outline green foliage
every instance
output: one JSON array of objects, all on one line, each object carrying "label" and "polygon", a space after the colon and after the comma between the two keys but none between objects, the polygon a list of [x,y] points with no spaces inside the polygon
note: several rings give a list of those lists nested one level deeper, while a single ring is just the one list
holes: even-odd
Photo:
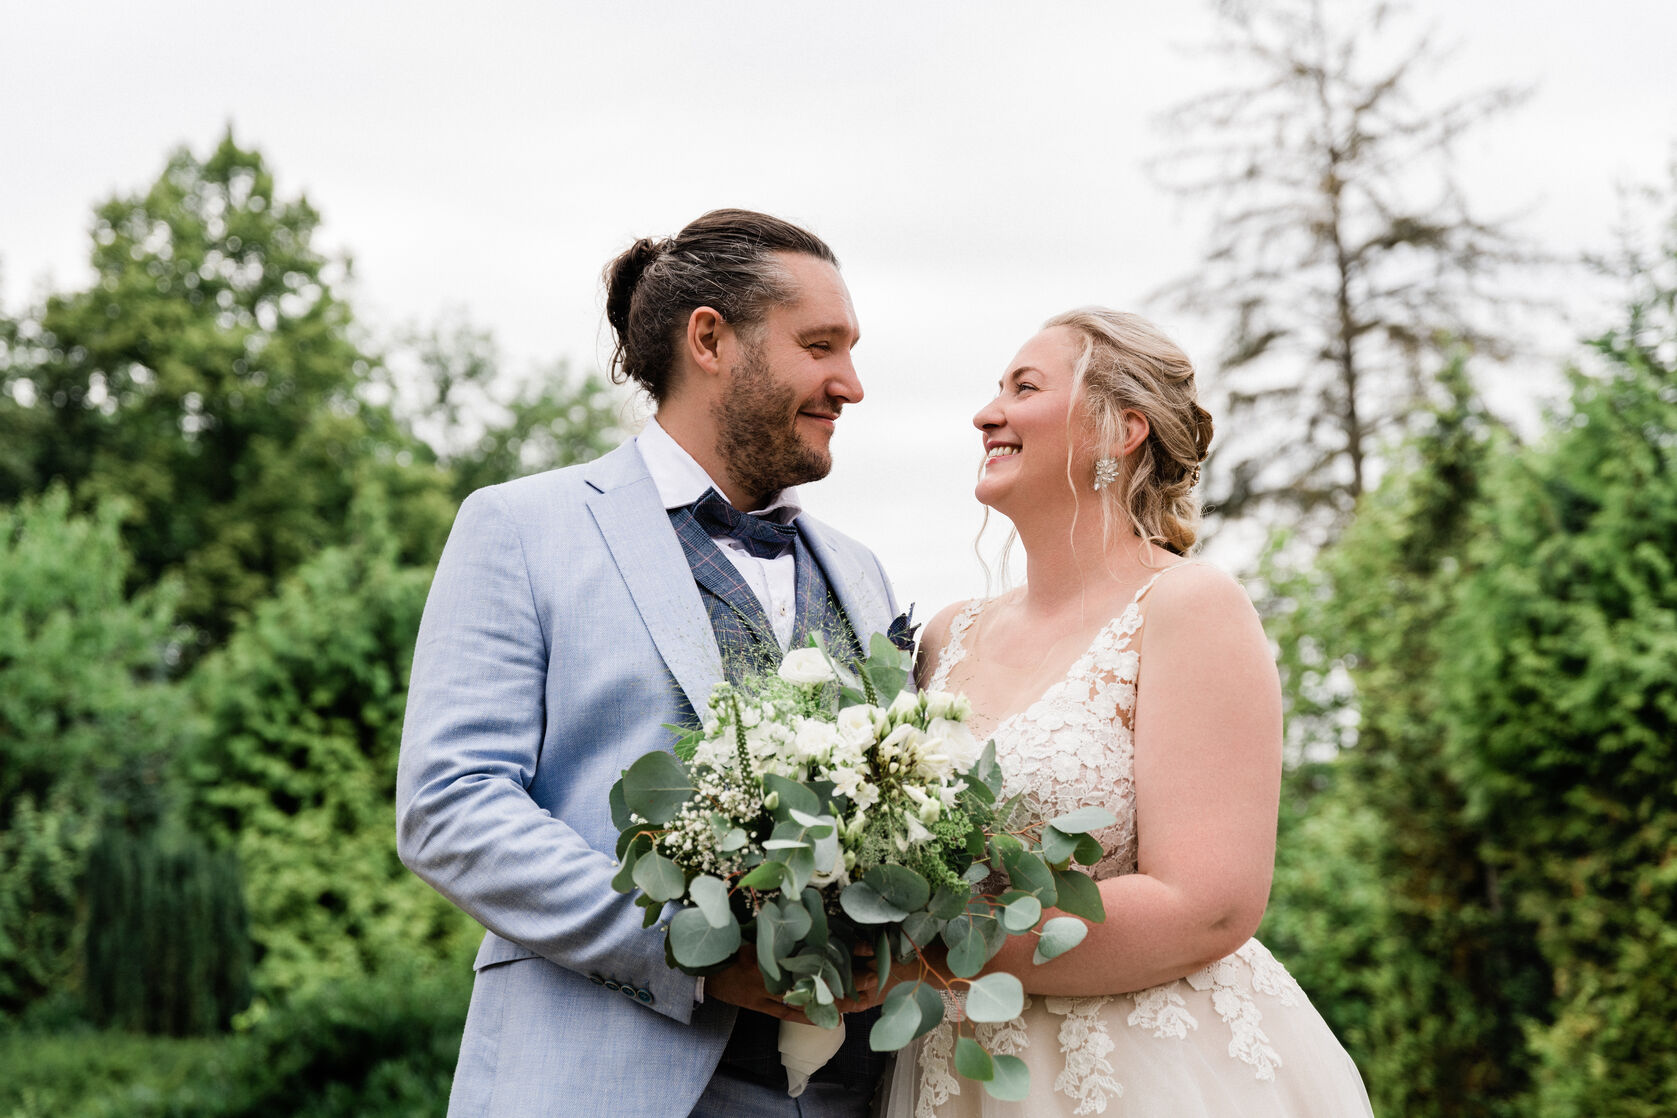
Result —
[{"label": "green foliage", "polygon": [[229,851],[211,852],[199,841],[183,835],[162,839],[156,830],[137,836],[119,828],[106,828],[92,848],[87,868],[86,997],[90,1017],[101,1026],[181,1036],[224,1030],[249,1001],[250,944],[243,891],[236,862]]},{"label": "green foliage", "polygon": [[16,801],[9,826],[0,830],[0,1021],[66,986],[72,979],[76,958],[77,907],[81,874],[95,830],[95,822],[75,805],[68,789],[59,788],[45,806],[38,806],[33,795],[23,795]]},{"label": "green foliage", "polygon": [[1594,343],[1600,369],[1574,374],[1571,413],[1545,447],[1506,466],[1478,568],[1464,585],[1460,609],[1445,638],[1444,696],[1450,716],[1450,761],[1467,789],[1469,818],[1487,834],[1486,853],[1518,911],[1536,927],[1536,944],[1554,968],[1555,1020],[1531,1035],[1539,1060],[1537,1112],[1546,1115],[1653,1115],[1677,1096],[1677,1053],[1668,1024],[1677,1017],[1677,710],[1677,313],[1677,239],[1668,244],[1664,282],[1649,282],[1625,326]]},{"label": "green foliage", "polygon": [[0,1016],[18,1014],[31,1002],[69,984],[75,969],[79,889],[87,851],[102,817],[147,827],[166,811],[165,754],[188,732],[187,704],[180,690],[163,678],[175,628],[172,619],[173,588],[166,586],[128,598],[122,589],[129,560],[121,543],[117,508],[103,505],[90,516],[74,516],[65,490],[58,488],[0,511]]},{"label": "green foliage", "polygon": [[1410,1115],[1496,1115],[1525,1089],[1529,1060],[1520,1025],[1543,1011],[1546,970],[1530,947],[1530,930],[1510,908],[1481,849],[1484,836],[1466,813],[1467,790],[1448,765],[1444,747],[1451,719],[1441,706],[1440,632],[1456,611],[1455,596],[1481,528],[1474,519],[1491,463],[1507,442],[1472,397],[1460,369],[1446,369],[1441,378],[1453,398],[1409,449],[1412,466],[1392,474],[1360,504],[1356,521],[1307,573],[1275,579],[1271,592],[1284,609],[1271,616],[1271,631],[1281,648],[1295,755],[1308,756],[1307,741],[1332,743],[1341,753],[1329,764],[1306,763],[1289,774],[1272,907],[1261,933],[1289,963],[1364,1067],[1377,1110]]},{"label": "green foliage", "polygon": [[297,1118],[416,1118],[444,1113],[469,993],[469,971],[445,975],[399,967],[377,977],[349,980],[269,1014],[242,1035],[214,1040],[183,1040],[88,1032],[54,1035],[0,1034],[0,1114],[10,1118]]},{"label": "green foliage", "polygon": [[1590,368],[1573,372],[1571,400],[1540,445],[1517,448],[1478,419],[1464,390],[1413,449],[1414,462],[1366,498],[1352,527],[1309,574],[1275,581],[1275,597],[1296,607],[1270,619],[1283,654],[1295,731],[1340,750],[1334,760],[1301,765],[1289,776],[1273,908],[1264,931],[1345,1036],[1367,1072],[1377,1111],[1417,1115],[1654,1116],[1677,1097],[1677,1047],[1669,1040],[1677,994],[1677,562],[1677,230],[1659,260],[1641,270],[1627,325],[1597,340]]},{"label": "green foliage", "polygon": [[364,534],[349,545],[324,551],[294,574],[197,671],[193,683],[206,720],[205,736],[183,766],[192,826],[236,851],[248,881],[253,933],[258,949],[255,983],[259,997],[277,997],[322,981],[370,971],[386,958],[458,958],[476,926],[402,867],[394,850],[394,788],[408,670],[431,571],[402,565],[379,502],[366,497],[352,513]]},{"label": "green foliage", "polygon": [[[147,586],[171,571],[181,575],[183,617],[214,640],[226,634],[233,618],[269,593],[277,579],[344,535],[345,515],[357,487],[371,475],[396,486],[423,486],[427,479],[402,466],[401,453],[416,444],[356,392],[371,364],[350,340],[351,313],[332,291],[332,263],[312,244],[320,216],[305,199],[284,199],[260,154],[239,147],[229,133],[206,160],[180,150],[146,193],[110,200],[96,211],[92,262],[97,278],[86,291],[54,295],[18,323],[0,371],[0,501],[11,501],[62,481],[85,503],[121,496],[126,503],[126,540],[135,560],[134,583]],[[418,518],[405,541],[412,555],[433,555],[445,523],[432,511]]]}]

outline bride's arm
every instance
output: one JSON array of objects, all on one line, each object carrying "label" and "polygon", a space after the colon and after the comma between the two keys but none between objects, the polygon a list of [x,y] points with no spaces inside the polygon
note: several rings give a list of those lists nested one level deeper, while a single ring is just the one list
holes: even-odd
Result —
[{"label": "bride's arm", "polygon": [[1239,584],[1212,568],[1194,565],[1161,579],[1149,596],[1141,652],[1134,738],[1139,872],[1105,880],[1100,886],[1107,917],[1078,947],[1038,967],[1030,961],[1036,937],[1012,937],[988,969],[1012,971],[1032,993],[1083,996],[1134,991],[1183,977],[1239,948],[1255,931],[1265,910],[1272,874],[1281,764],[1281,701],[1276,668],[1256,613]]}]

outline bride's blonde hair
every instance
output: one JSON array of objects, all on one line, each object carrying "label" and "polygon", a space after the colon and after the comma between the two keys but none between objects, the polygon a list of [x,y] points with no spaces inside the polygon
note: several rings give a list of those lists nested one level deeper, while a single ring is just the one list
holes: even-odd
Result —
[{"label": "bride's blonde hair", "polygon": [[[1213,433],[1212,416],[1198,404],[1194,369],[1186,354],[1154,325],[1135,314],[1090,305],[1051,317],[1042,328],[1067,327],[1078,334],[1083,348],[1074,368],[1073,392],[1081,399],[1097,447],[1116,449],[1125,443],[1128,425],[1123,414],[1132,410],[1147,418],[1149,435],[1133,452],[1120,458],[1117,480],[1098,492],[1109,537],[1117,523],[1125,526],[1137,536],[1183,556],[1194,546],[1201,517],[1201,502],[1195,488]],[[1071,479],[1077,488],[1093,483],[1091,479]]]}]

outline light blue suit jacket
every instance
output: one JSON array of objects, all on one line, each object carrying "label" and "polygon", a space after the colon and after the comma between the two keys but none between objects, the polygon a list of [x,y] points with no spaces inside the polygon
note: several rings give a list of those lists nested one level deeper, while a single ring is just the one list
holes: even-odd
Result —
[{"label": "light blue suit jacket", "polygon": [[[687,1114],[713,1073],[732,1025],[734,1009],[713,999],[695,1006],[696,980],[666,966],[662,931],[643,929],[643,910],[611,888],[615,839],[606,793],[625,767],[647,751],[669,749],[682,695],[699,711],[722,674],[720,657],[697,586],[647,467],[632,441],[594,462],[479,490],[463,503],[438,567],[423,616],[412,671],[397,787],[398,848],[404,864],[489,929],[476,960],[477,978],[451,1100],[450,1116],[577,1114],[661,1117]],[[799,527],[859,636],[885,631],[897,608],[876,557],[853,541],[804,516]]]}]

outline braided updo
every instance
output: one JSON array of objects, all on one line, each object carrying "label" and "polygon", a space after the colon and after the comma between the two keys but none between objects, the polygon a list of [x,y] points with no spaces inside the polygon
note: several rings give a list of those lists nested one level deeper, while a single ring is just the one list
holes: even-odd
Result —
[{"label": "braided updo", "polygon": [[1083,349],[1074,369],[1074,390],[1081,398],[1099,447],[1119,447],[1125,442],[1124,411],[1137,411],[1147,418],[1150,432],[1143,442],[1121,461],[1118,481],[1100,492],[1106,512],[1127,522],[1137,536],[1183,555],[1195,544],[1202,508],[1195,487],[1213,435],[1213,417],[1198,404],[1194,368],[1185,353],[1156,327],[1138,315],[1097,307],[1084,307],[1049,318],[1043,328],[1066,327],[1077,333]]},{"label": "braided updo", "polygon": [[837,259],[822,239],[793,224],[762,213],[738,209],[718,209],[699,217],[670,239],[640,238],[607,265],[603,276],[607,292],[606,317],[616,339],[610,365],[615,383],[636,382],[660,404],[666,399],[679,345],[692,310],[709,306],[736,329],[747,330],[761,322],[770,307],[793,297],[789,277],[773,256],[778,252],[811,255],[837,266]]}]

